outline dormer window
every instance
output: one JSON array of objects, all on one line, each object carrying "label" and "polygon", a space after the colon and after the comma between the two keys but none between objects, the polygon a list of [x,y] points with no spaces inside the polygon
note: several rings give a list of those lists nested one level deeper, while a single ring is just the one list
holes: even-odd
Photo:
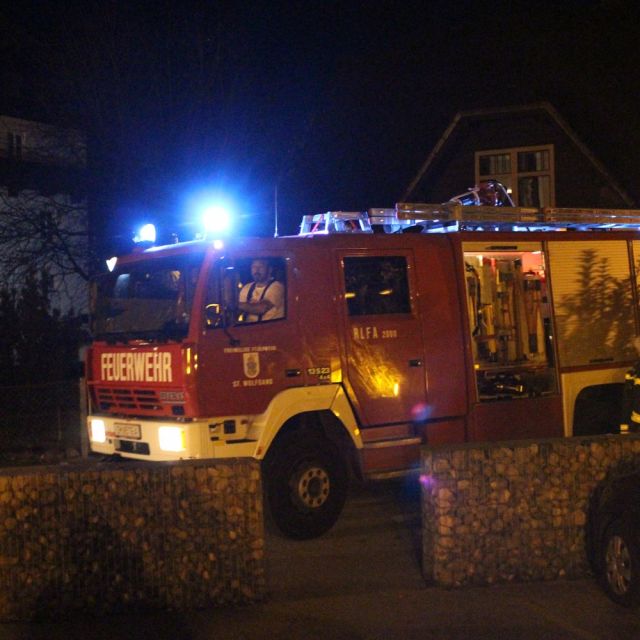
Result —
[{"label": "dormer window", "polygon": [[495,179],[502,183],[510,190],[510,194],[515,205],[523,207],[536,207],[555,206],[554,155],[553,145],[528,147],[494,150],[475,152],[475,165],[476,184],[489,179]]}]

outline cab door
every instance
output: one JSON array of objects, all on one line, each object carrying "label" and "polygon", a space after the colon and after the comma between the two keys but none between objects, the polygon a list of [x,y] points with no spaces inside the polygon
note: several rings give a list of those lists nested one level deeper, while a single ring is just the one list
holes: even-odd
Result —
[{"label": "cab door", "polygon": [[407,423],[424,418],[427,396],[422,329],[416,297],[416,278],[413,252],[409,250],[388,250],[365,254],[340,250],[338,254],[339,274],[343,296],[341,311],[344,328],[344,350],[343,361],[344,381],[362,425],[367,426]]},{"label": "cab door", "polygon": [[228,257],[212,266],[204,305],[222,309],[224,298],[222,291],[226,284],[238,289],[251,281],[251,263],[257,259],[267,262],[272,270],[270,279],[284,290],[283,314],[274,319],[244,320],[238,313],[225,323],[212,323],[205,328],[199,340],[198,355],[199,406],[201,415],[211,416],[262,413],[276,394],[284,389],[303,385],[303,359],[298,333],[292,281],[288,258],[282,255],[270,255],[265,252]]}]

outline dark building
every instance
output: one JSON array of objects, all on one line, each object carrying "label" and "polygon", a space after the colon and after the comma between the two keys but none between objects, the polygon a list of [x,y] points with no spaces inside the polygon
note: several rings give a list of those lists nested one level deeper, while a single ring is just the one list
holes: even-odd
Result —
[{"label": "dark building", "polygon": [[495,179],[507,185],[516,206],[547,207],[629,208],[636,204],[552,106],[546,102],[522,106],[459,112],[455,117],[425,161],[403,196],[404,201],[444,202],[484,180]]},{"label": "dark building", "polygon": [[83,310],[87,307],[88,292],[86,277],[88,266],[88,228],[86,167],[87,163],[87,142],[81,131],[14,117],[0,115],[0,281],[4,287],[21,287],[27,274],[46,271],[52,279],[52,306],[63,311],[70,309]]}]

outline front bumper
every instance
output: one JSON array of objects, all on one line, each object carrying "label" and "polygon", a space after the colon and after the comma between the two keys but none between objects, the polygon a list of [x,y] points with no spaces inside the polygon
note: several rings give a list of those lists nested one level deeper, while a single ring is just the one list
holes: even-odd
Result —
[{"label": "front bumper", "polygon": [[167,461],[185,459],[191,459],[241,457],[255,457],[257,442],[246,438],[248,416],[235,416],[183,422],[168,420],[117,418],[112,416],[89,415],[87,421],[88,434],[91,451],[105,455],[117,454],[123,457],[154,461]]}]

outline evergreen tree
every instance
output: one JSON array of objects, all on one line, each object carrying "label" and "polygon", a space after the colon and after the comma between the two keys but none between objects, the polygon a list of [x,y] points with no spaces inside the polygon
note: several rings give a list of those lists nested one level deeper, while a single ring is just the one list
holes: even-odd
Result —
[{"label": "evergreen tree", "polygon": [[4,385],[17,384],[35,384],[69,379],[77,375],[77,356],[82,334],[81,327],[81,318],[71,311],[63,316],[58,310],[50,308],[51,277],[45,271],[38,273],[30,272],[24,284],[18,291],[6,289],[0,290],[0,383]]}]

